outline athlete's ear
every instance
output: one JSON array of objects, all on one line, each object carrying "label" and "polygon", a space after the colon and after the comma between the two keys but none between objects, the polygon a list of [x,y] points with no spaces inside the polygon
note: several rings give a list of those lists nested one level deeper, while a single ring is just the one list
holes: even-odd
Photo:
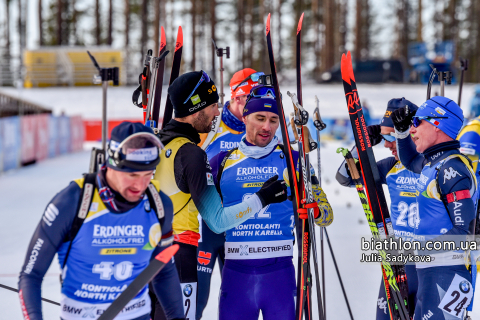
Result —
[{"label": "athlete's ear", "polygon": [[247,120],[248,114],[247,116],[243,116],[242,119],[242,121],[245,123],[243,124],[247,124]]}]

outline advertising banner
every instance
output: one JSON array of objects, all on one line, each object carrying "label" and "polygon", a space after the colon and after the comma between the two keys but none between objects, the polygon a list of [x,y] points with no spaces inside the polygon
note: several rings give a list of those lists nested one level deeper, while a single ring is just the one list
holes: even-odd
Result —
[{"label": "advertising banner", "polygon": [[35,119],[36,123],[35,146],[36,156],[36,160],[39,161],[43,160],[47,158],[49,153],[49,114],[41,114],[37,115]]},{"label": "advertising banner", "polygon": [[59,150],[59,154],[64,154],[69,152],[70,150],[70,118],[65,116],[62,116],[58,117],[58,134]]},{"label": "advertising banner", "polygon": [[84,136],[84,132],[83,121],[81,117],[82,116],[72,116],[74,117],[70,117],[70,125],[71,131],[70,129],[71,135],[70,137],[71,141],[71,152],[81,151],[83,148]]},{"label": "advertising banner", "polygon": [[52,158],[59,154],[59,147],[58,126],[58,117],[49,114],[48,119],[48,128],[49,132],[48,136],[49,140],[48,145],[48,157]]},{"label": "advertising banner", "polygon": [[36,122],[35,124],[36,115],[29,115],[20,117],[21,141],[21,163],[27,163],[35,161],[35,144]]},{"label": "advertising banner", "polygon": [[9,117],[7,118],[0,119],[1,125],[2,134],[3,164],[3,169],[4,171],[12,169],[19,167],[21,158],[21,140],[20,121],[20,117]]}]

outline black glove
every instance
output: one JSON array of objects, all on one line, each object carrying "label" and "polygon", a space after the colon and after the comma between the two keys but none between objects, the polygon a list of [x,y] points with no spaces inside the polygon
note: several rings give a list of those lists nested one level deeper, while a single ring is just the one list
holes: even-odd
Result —
[{"label": "black glove", "polygon": [[372,146],[374,146],[378,144],[382,141],[381,129],[380,125],[371,125],[367,127],[367,130]]},{"label": "black glove", "polygon": [[407,106],[405,106],[394,111],[391,116],[395,129],[400,132],[404,132],[408,130],[410,127],[412,123],[413,118],[416,114],[416,110],[412,110]]},{"label": "black glove", "polygon": [[256,193],[260,199],[262,203],[263,207],[264,207],[272,203],[279,203],[285,201],[287,198],[287,188],[284,180],[278,180],[278,174],[269,179],[265,182],[260,190]]}]

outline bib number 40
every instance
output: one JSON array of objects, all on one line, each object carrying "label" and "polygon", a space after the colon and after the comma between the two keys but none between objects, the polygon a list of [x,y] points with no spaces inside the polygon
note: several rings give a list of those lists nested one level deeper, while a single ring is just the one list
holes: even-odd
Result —
[{"label": "bib number 40", "polygon": [[120,281],[124,281],[132,276],[133,267],[133,263],[129,261],[125,261],[115,264],[112,262],[103,262],[93,265],[92,272],[100,275],[100,279],[105,280],[110,280],[113,275],[116,280]]}]

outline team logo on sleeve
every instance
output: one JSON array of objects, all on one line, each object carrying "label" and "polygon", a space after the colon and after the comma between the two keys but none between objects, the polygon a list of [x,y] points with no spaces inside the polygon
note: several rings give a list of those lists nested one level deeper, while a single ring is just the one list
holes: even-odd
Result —
[{"label": "team logo on sleeve", "polygon": [[446,182],[446,180],[450,180],[458,175],[459,176],[463,176],[460,174],[455,170],[451,167],[449,167],[447,171],[447,169],[444,169],[444,185]]},{"label": "team logo on sleeve", "polygon": [[167,152],[165,154],[166,158],[169,158],[172,153],[172,151],[173,150],[169,149],[165,151]]},{"label": "team logo on sleeve", "polygon": [[206,175],[207,181],[207,185],[214,185],[213,177],[212,173],[207,172]]}]

